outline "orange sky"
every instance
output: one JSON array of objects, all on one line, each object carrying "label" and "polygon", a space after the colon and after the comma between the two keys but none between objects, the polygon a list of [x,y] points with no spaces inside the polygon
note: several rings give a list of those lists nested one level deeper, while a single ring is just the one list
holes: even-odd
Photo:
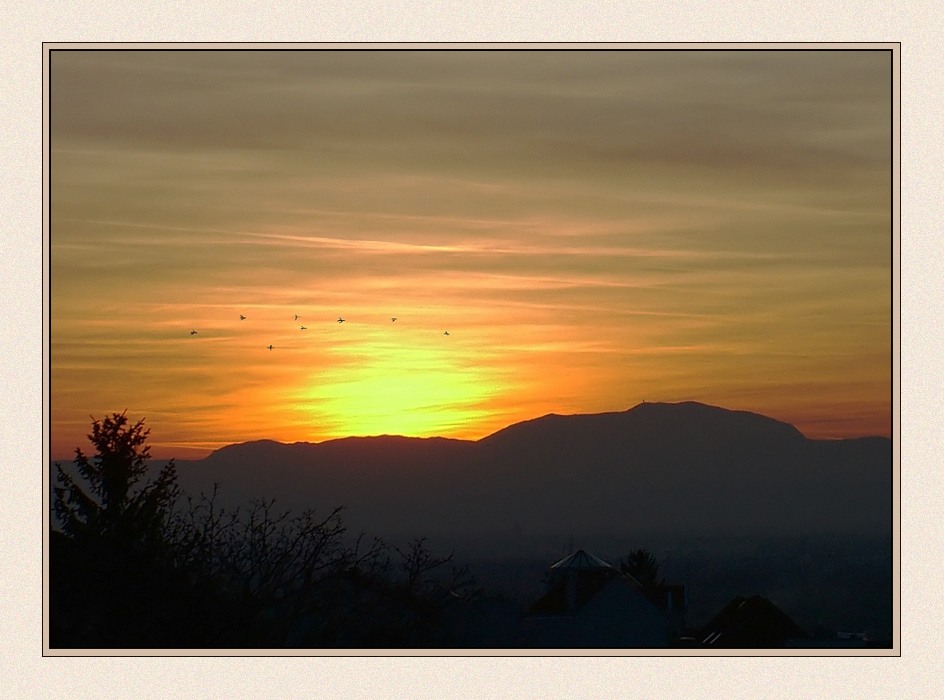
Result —
[{"label": "orange sky", "polygon": [[891,54],[879,51],[53,51],[51,57],[51,440],[54,459],[85,447],[90,418],[124,410],[150,425],[154,457],[194,457],[228,443],[261,438],[290,441],[385,433],[479,438],[513,422],[546,414],[622,410],[646,401],[693,400],[763,413],[794,424],[812,438],[891,434]]}]

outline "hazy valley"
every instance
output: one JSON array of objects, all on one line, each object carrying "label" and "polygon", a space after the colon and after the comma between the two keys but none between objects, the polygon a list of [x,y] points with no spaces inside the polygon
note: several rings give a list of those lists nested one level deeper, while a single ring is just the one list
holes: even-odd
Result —
[{"label": "hazy valley", "polygon": [[691,403],[641,404],[625,412],[570,416],[550,415],[509,427],[479,441],[391,437],[350,438],[315,444],[263,441],[228,446],[199,461],[178,462],[179,483],[191,494],[207,493],[218,483],[220,503],[232,507],[260,497],[275,499],[278,508],[327,510],[342,505],[348,529],[400,543],[424,535],[435,550],[452,551],[487,587],[524,602],[539,592],[544,567],[578,546],[614,560],[635,547],[647,547],[657,556],[666,579],[687,584],[690,598],[689,622],[698,625],[735,595],[756,593],[773,598],[802,624],[868,628],[875,635],[891,635],[892,452],[887,438],[824,441],[807,439],[792,426],[758,415]]}]

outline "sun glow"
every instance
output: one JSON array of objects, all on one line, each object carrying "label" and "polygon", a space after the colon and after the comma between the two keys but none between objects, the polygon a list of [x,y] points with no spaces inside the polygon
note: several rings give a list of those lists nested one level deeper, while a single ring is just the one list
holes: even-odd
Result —
[{"label": "sun glow", "polygon": [[294,414],[305,416],[314,432],[339,435],[370,435],[391,434],[420,437],[439,436],[472,437],[479,421],[490,414],[488,404],[504,389],[492,370],[475,362],[471,353],[450,342],[450,337],[431,336],[432,344],[427,337],[403,344],[366,341],[345,346],[337,351],[341,361],[331,372],[314,371],[310,374],[305,389],[293,397]]}]

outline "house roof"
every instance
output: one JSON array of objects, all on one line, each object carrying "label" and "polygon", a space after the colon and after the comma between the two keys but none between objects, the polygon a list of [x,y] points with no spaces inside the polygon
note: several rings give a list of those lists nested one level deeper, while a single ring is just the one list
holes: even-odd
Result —
[{"label": "house roof", "polygon": [[570,576],[560,576],[552,581],[544,595],[529,607],[528,613],[542,615],[571,614],[580,609],[600,592],[605,585],[617,577],[615,571],[611,574],[610,570],[599,568],[581,570],[578,575],[569,580]]},{"label": "house roof", "polygon": [[553,614],[570,613],[581,608],[591,599],[596,596],[609,581],[620,576],[618,570],[605,561],[584,550],[578,550],[553,564],[548,571],[547,588],[544,595],[529,608],[530,614]]},{"label": "house roof", "polygon": [[809,635],[775,605],[764,597],[754,596],[748,598],[740,597],[734,599],[701,630],[699,638],[703,646],[730,648],[760,648],[783,647],[788,640],[808,639]]},{"label": "house roof", "polygon": [[606,569],[614,569],[614,567],[607,562],[592,554],[581,549],[571,554],[550,566],[550,569],[554,570],[575,569],[583,570]]}]

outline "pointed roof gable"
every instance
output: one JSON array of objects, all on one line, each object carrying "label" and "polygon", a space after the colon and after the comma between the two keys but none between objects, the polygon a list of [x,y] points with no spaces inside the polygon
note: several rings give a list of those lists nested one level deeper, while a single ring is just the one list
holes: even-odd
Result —
[{"label": "pointed roof gable", "polygon": [[702,645],[706,647],[739,648],[782,648],[788,640],[809,639],[810,635],[801,628],[772,602],[760,596],[736,597],[703,628],[700,636]]},{"label": "pointed roof gable", "polygon": [[581,549],[571,554],[550,566],[550,570],[567,570],[572,569],[583,570],[606,569],[614,569],[614,567],[607,562],[592,554]]}]

